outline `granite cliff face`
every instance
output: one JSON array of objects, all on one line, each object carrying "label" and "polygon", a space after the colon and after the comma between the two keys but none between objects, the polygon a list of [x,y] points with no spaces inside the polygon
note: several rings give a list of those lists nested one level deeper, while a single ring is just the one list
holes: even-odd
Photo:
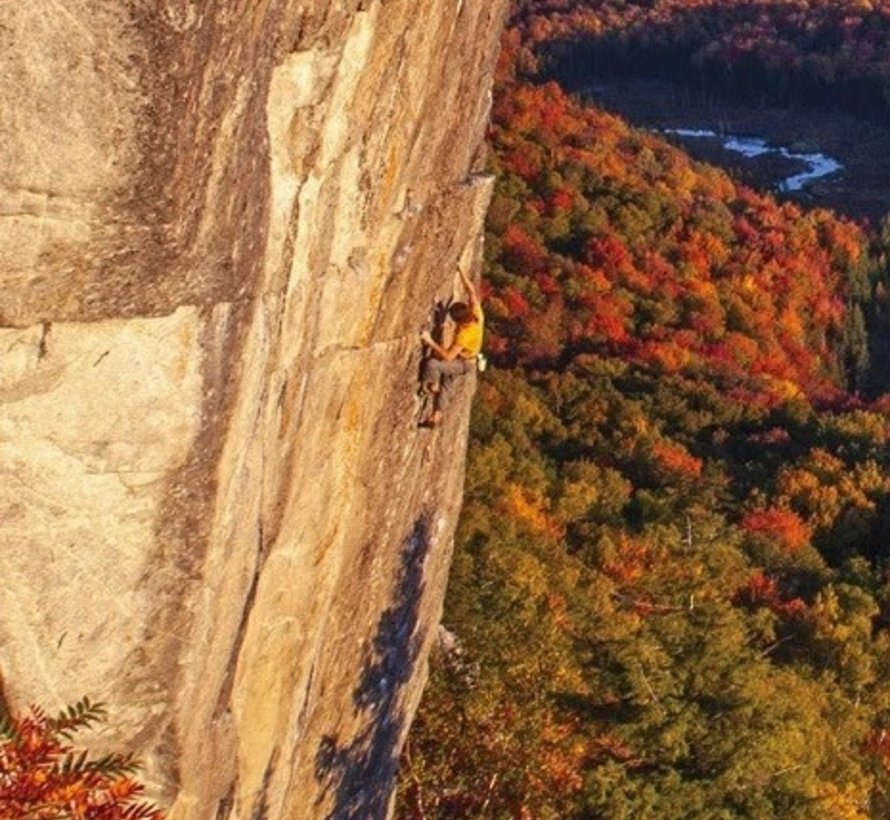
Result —
[{"label": "granite cliff face", "polygon": [[109,704],[112,721],[94,744],[142,754],[154,794],[178,818],[385,817],[398,753],[424,683],[425,665],[441,606],[461,494],[470,382],[440,432],[417,431],[418,330],[428,325],[434,302],[451,294],[456,263],[479,264],[481,226],[492,184],[482,173],[482,147],[504,0],[183,0],[31,1],[0,6],[0,570],[0,666],[8,699],[19,707],[33,700],[52,708],[88,694]]}]

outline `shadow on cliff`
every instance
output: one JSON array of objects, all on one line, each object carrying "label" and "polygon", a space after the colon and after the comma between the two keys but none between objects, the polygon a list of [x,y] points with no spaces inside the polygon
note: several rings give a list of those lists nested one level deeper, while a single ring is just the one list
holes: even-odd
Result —
[{"label": "shadow on cliff", "polygon": [[430,546],[427,522],[418,520],[402,545],[400,569],[391,606],[383,612],[378,623],[371,656],[366,660],[360,681],[353,693],[354,704],[367,726],[349,746],[340,747],[333,736],[324,737],[315,757],[315,773],[318,781],[326,781],[325,792],[335,791],[334,807],[326,820],[369,820],[386,817],[398,765],[398,743],[403,734],[407,718],[401,698],[402,688],[412,679],[425,634],[424,628],[416,632],[423,587],[423,565]]}]

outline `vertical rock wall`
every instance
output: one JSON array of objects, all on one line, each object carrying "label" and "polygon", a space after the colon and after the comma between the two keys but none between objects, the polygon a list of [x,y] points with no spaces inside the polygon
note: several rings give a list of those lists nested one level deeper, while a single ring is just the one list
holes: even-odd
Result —
[{"label": "vertical rock wall", "polygon": [[469,382],[440,432],[417,430],[418,331],[429,323],[434,302],[451,294],[456,264],[478,265],[482,222],[490,191],[481,153],[503,4],[500,0],[167,0],[160,2],[30,0],[0,6],[0,573],[0,669],[10,701],[60,706],[87,693],[110,704],[111,723],[93,743],[143,754],[155,794],[175,818],[372,818],[386,815],[399,749],[420,695],[427,653],[439,615],[462,488]]}]

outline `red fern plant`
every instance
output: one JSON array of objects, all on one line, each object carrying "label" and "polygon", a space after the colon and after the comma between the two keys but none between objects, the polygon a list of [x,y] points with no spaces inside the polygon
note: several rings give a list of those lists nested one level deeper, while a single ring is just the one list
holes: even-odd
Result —
[{"label": "red fern plant", "polygon": [[52,718],[35,705],[23,716],[0,716],[0,818],[12,820],[163,820],[163,812],[140,798],[145,787],[132,777],[140,766],[132,755],[109,754],[92,758],[87,751],[76,750],[69,742],[78,731],[101,722],[106,716],[105,706],[85,698]]}]

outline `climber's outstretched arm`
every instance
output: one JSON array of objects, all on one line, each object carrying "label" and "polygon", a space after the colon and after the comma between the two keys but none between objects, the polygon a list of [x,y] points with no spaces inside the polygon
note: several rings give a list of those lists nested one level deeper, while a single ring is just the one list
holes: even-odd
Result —
[{"label": "climber's outstretched arm", "polygon": [[463,285],[468,295],[468,303],[471,308],[478,304],[478,297],[476,289],[466,272],[462,268],[458,267],[458,272]]}]

